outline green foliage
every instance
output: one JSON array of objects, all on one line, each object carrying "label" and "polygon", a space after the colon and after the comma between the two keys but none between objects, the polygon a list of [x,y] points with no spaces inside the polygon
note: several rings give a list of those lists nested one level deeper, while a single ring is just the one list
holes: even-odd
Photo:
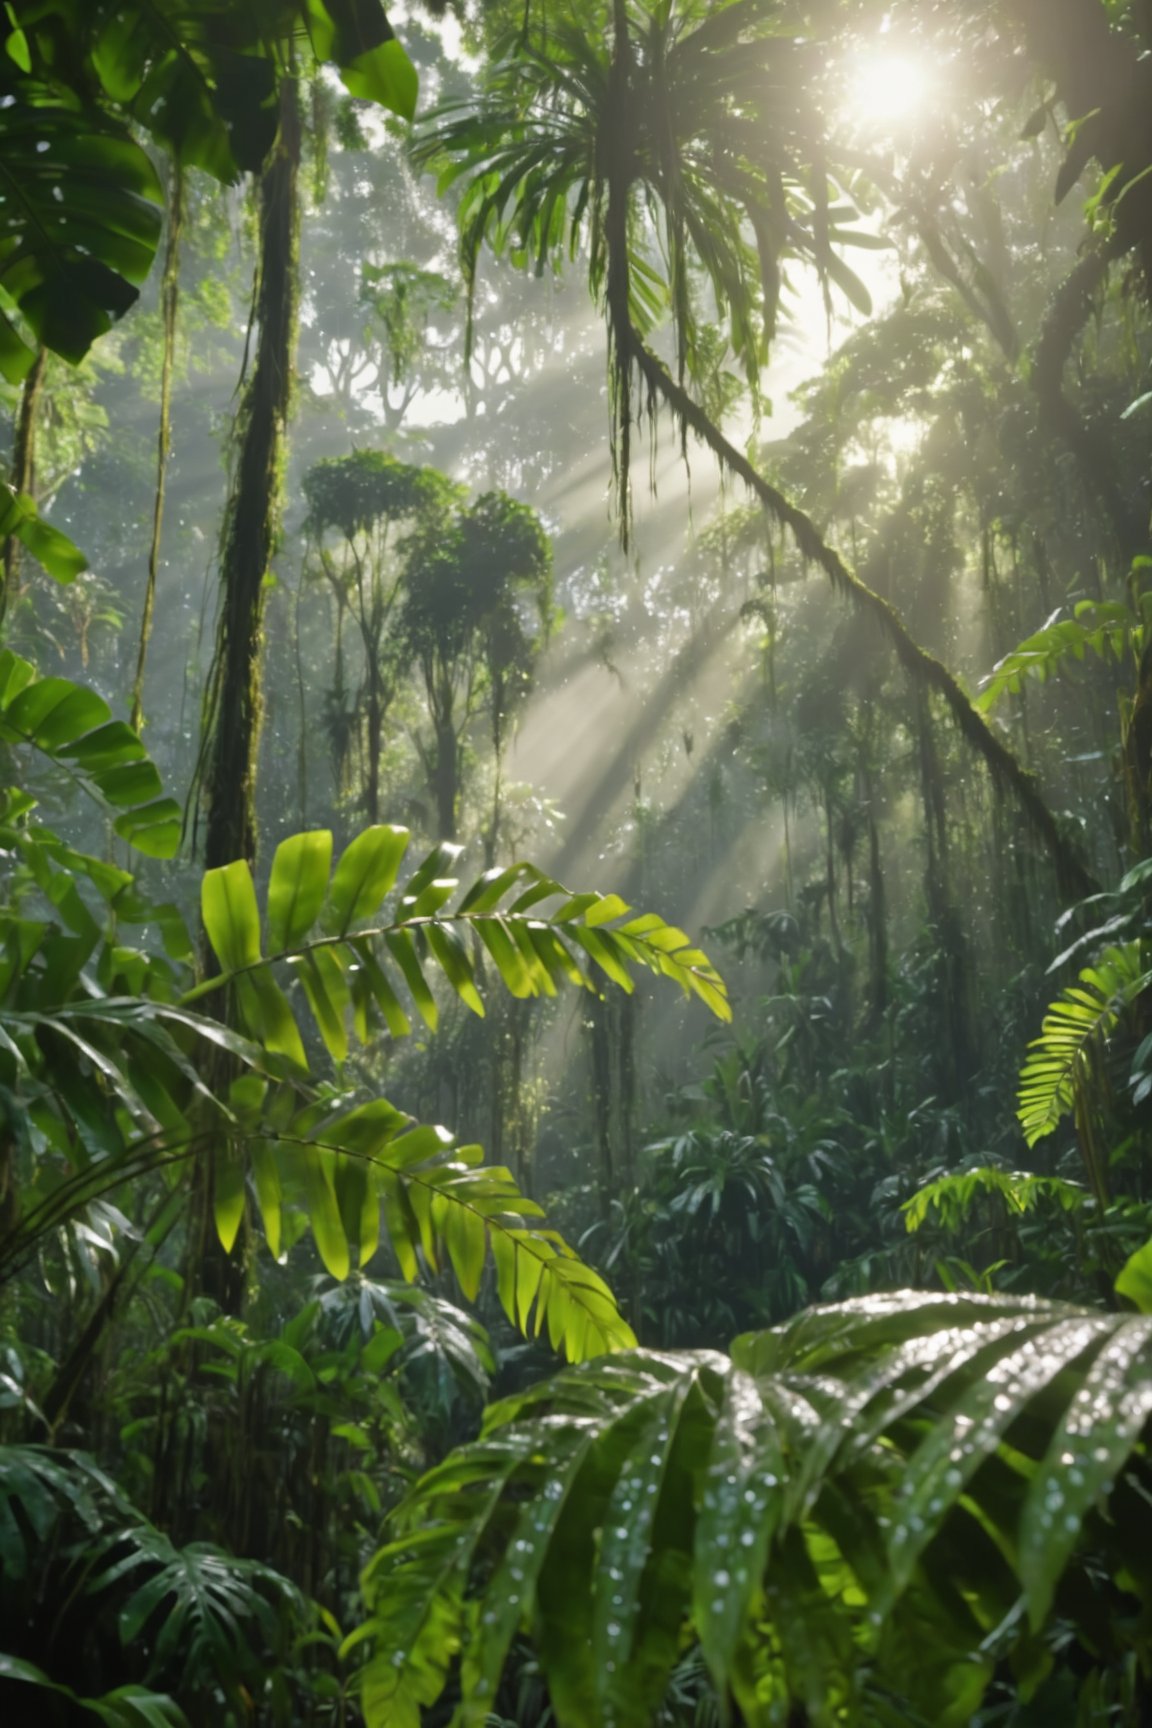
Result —
[{"label": "green foliage", "polygon": [[[218,1692],[237,1705],[247,1689],[264,1690],[266,1658],[283,1653],[293,1631],[304,1622],[304,1602],[292,1585],[266,1565],[234,1558],[203,1542],[180,1548],[140,1516],[110,1478],[83,1454],[32,1446],[0,1448],[0,1593],[9,1642],[22,1635],[42,1661],[53,1657],[66,1674],[77,1668],[77,1650],[67,1648],[69,1634],[85,1646],[109,1632],[132,1659],[140,1682],[165,1686],[190,1704]],[[167,1695],[136,1685],[81,1703],[108,1723],[168,1725],[186,1720]],[[0,1657],[0,1677],[68,1691],[22,1658]],[[27,1626],[28,1607],[44,1595],[60,1604],[53,1641]]]},{"label": "green foliage", "polygon": [[1017,1113],[1029,1147],[1054,1130],[1076,1104],[1078,1093],[1088,1082],[1091,1062],[1123,1012],[1147,987],[1152,976],[1145,966],[1142,944],[1133,942],[1105,950],[1094,964],[1081,970],[1077,984],[1068,986],[1050,1007],[1042,1025],[1041,1036],[1029,1044],[1030,1054],[1020,1073]]},{"label": "green foliage", "polygon": [[[685,936],[651,915],[635,918],[616,896],[574,895],[527,864],[488,872],[459,896],[450,869],[459,849],[438,846],[397,889],[408,831],[378,825],[355,837],[332,869],[332,837],[326,831],[295,836],[278,847],[269,879],[264,932],[251,871],[243,862],[206,873],[201,891],[204,927],[223,970],[181,996],[174,966],[109,940],[77,879],[95,891],[108,916],[158,922],[178,965],[192,948],[178,913],[141,900],[129,874],[79,853],[24,821],[29,797],[10,794],[8,845],[26,874],[18,892],[48,904],[47,918],[13,902],[4,919],[7,957],[0,1020],[0,1109],[20,1160],[22,1217],[3,1239],[0,1258],[9,1277],[46,1237],[120,1183],[207,1159],[212,1170],[216,1229],[231,1249],[244,1216],[248,1173],[271,1251],[280,1256],[286,1204],[304,1206],[324,1265],[338,1278],[371,1260],[380,1240],[380,1206],[405,1277],[448,1261],[469,1298],[476,1297],[490,1247],[498,1297],[513,1324],[547,1336],[573,1359],[633,1341],[606,1285],[550,1230],[504,1169],[480,1169],[481,1153],[379,1101],[349,1109],[345,1097],[299,1093],[310,1066],[294,1008],[272,971],[277,964],[298,984],[320,1039],[338,1065],[348,1057],[350,1029],[364,1044],[381,1027],[396,1038],[411,1029],[401,991],[432,1029],[439,1014],[429,966],[480,1015],[481,955],[514,996],[553,995],[563,980],[592,989],[591,968],[627,990],[637,964],[672,978],[722,1018],[730,1012],[720,976]],[[39,747],[122,811],[115,826],[144,850],[169,854],[178,836],[178,816],[139,740],[94,693],[61,679],[38,679],[31,664],[7,652],[0,659],[0,736]],[[195,1056],[206,1044],[228,1053],[245,1071],[224,1098],[204,1084]],[[199,1013],[192,1004],[229,984],[235,996],[237,1031]],[[378,922],[395,888],[395,913]]]},{"label": "green foliage", "polygon": [[[31,746],[114,810],[114,831],[144,855],[171,859],[180,844],[182,812],[173,799],[164,796],[159,774],[135,732],[126,723],[112,720],[108,705],[93,691],[63,678],[41,678],[30,662],[6,649],[0,652],[0,741],[6,744]],[[26,793],[18,794],[20,809],[30,807]]]},{"label": "green foliage", "polygon": [[407,829],[378,825],[364,831],[346,848],[329,880],[332,836],[320,833],[283,842],[273,860],[267,919],[268,952],[262,944],[260,913],[250,868],[242,861],[206,873],[201,894],[204,925],[222,969],[182,998],[186,1006],[229,983],[236,985],[241,1028],[291,1066],[308,1064],[293,1008],[272,975],[274,962],[288,962],[329,1053],[339,1064],[349,1055],[349,1024],[363,1042],[382,1024],[394,1038],[411,1030],[401,990],[430,1029],[435,1030],[440,1012],[425,969],[432,962],[465,1005],[482,1016],[480,961],[482,954],[511,994],[519,998],[554,996],[565,980],[593,991],[597,975],[629,992],[637,965],[672,980],[723,1021],[731,1017],[723,982],[705,955],[655,914],[633,915],[619,896],[572,892],[527,863],[488,871],[463,890],[449,873],[461,849],[441,843],[399,887],[395,913],[379,922],[384,901],[395,887],[409,840]]},{"label": "green foliage", "polygon": [[[20,79],[21,100],[11,96],[0,115],[0,150],[5,160],[5,225],[0,247],[0,372],[13,383],[30,370],[40,343],[75,364],[132,304],[152,265],[160,236],[162,195],[158,177],[146,153],[121,126],[92,111],[76,112]],[[34,338],[26,341],[16,317]]]},{"label": "green foliage", "polygon": [[1145,1244],[1129,1257],[1115,1280],[1115,1289],[1118,1294],[1128,1299],[1142,1315],[1152,1315],[1152,1241]]},{"label": "green foliage", "polygon": [[317,537],[335,529],[349,541],[383,523],[395,522],[448,508],[456,488],[434,469],[408,464],[383,451],[362,450],[345,457],[326,458],[307,472],[303,485],[309,508],[308,531]]},{"label": "green foliage", "polygon": [[[211,1169],[217,1233],[230,1250],[244,1217],[248,1173],[270,1249],[280,1256],[286,1205],[303,1205],[326,1269],[340,1279],[377,1252],[383,1209],[394,1250],[407,1279],[446,1260],[470,1299],[477,1295],[490,1247],[498,1297],[513,1325],[547,1336],[573,1359],[633,1341],[606,1285],[549,1229],[505,1169],[479,1169],[482,1154],[438,1129],[419,1126],[384,1100],[349,1108],[346,1096],[300,1091],[310,1066],[290,997],[272,974],[277,963],[298,983],[322,1043],[338,1065],[348,1057],[350,1027],[364,1044],[379,1026],[400,1037],[411,1025],[400,990],[432,1029],[439,1011],[427,969],[432,965],[471,1009],[482,1015],[480,956],[515,996],[553,995],[565,979],[592,989],[591,966],[625,990],[637,964],[672,978],[722,1018],[730,1013],[723,984],[703,953],[653,914],[634,918],[619,897],[570,893],[529,865],[489,871],[457,898],[458,880],[447,875],[459,849],[439,846],[396,888],[409,837],[403,829],[375,826],[352,840],[333,869],[330,833],[300,834],[280,844],[272,864],[264,933],[251,871],[241,862],[205,874],[202,919],[222,972],[180,995],[173,966],[109,942],[76,882],[79,875],[116,916],[158,921],[178,963],[192,952],[178,913],[141,901],[128,874],[86,857],[20,820],[30,800],[13,794],[10,845],[28,874],[24,893],[44,899],[70,932],[14,906],[6,915],[8,959],[0,1021],[0,1108],[21,1162],[22,1216],[4,1238],[0,1256],[8,1276],[53,1232],[120,1183],[197,1161]],[[116,826],[155,852],[174,840],[175,815],[138,740],[93,693],[62,679],[37,679],[31,665],[6,652],[0,662],[0,732],[68,763],[123,813]],[[225,1098],[204,1084],[194,1054],[206,1043],[227,1052],[244,1070]],[[229,984],[235,996],[237,1031],[196,1011],[192,1004]],[[376,923],[395,888],[395,914]]]},{"label": "green foliage", "polygon": [[[676,322],[681,362],[696,351],[703,323],[689,280],[696,269],[706,278],[728,328],[730,346],[754,380],[776,324],[784,255],[801,256],[862,307],[868,294],[837,248],[874,242],[851,227],[855,209],[814,163],[821,156],[816,109],[805,100],[807,45],[782,32],[775,7],[760,0],[731,0],[718,6],[683,0],[675,5],[629,4],[620,9],[627,38],[612,45],[613,13],[606,4],[549,15],[547,27],[511,32],[482,82],[479,98],[448,104],[432,115],[414,150],[416,162],[439,170],[439,190],[464,182],[459,209],[462,258],[470,286],[483,243],[536,273],[585,252],[596,297],[626,294],[634,328],[647,332],[669,307]],[[609,196],[626,200],[628,259],[609,260],[616,243],[609,231]],[[640,210],[658,224],[658,246],[645,245]],[[609,280],[624,265],[619,286]]]},{"label": "green foliage", "polygon": [[451,523],[433,522],[414,543],[402,628],[418,653],[448,669],[482,633],[490,663],[499,671],[531,658],[515,605],[519,592],[534,598],[546,632],[551,608],[552,546],[535,511],[501,493],[486,493],[456,515]]},{"label": "green foliage", "polygon": [[116,1688],[98,1697],[81,1697],[70,1687],[52,1679],[35,1664],[0,1652],[0,1683],[15,1683],[35,1687],[52,1695],[66,1699],[73,1706],[97,1718],[109,1728],[187,1728],[187,1719],[177,1705],[168,1697],[139,1686],[131,1685]]},{"label": "green foliage", "polygon": [[14,28],[0,74],[7,100],[0,114],[0,147],[5,163],[6,230],[0,244],[0,372],[13,383],[28,373],[39,343],[74,363],[134,304],[155,257],[160,235],[162,194],[156,170],[132,128],[140,125],[183,166],[195,166],[226,182],[261,167],[276,137],[276,79],[298,75],[300,57],[334,65],[349,92],[410,119],[415,111],[418,77],[376,0],[265,0],[240,12],[219,0],[129,0],[113,7],[76,0],[46,8],[30,0],[15,0],[8,13]]},{"label": "green foliage", "polygon": [[902,1207],[909,1233],[915,1233],[932,1217],[947,1231],[959,1231],[969,1220],[977,1200],[989,1197],[999,1199],[1009,1213],[1024,1214],[1051,1200],[1068,1213],[1084,1206],[1087,1196],[1081,1186],[1063,1179],[982,1166],[946,1175],[925,1185]]},{"label": "green foliage", "polygon": [[1141,606],[1144,623],[1136,624],[1128,606],[1121,602],[1081,600],[1075,604],[1072,618],[1062,618],[1062,607],[1053,613],[1041,629],[1025,639],[998,663],[973,701],[980,713],[988,713],[1005,694],[1018,694],[1028,678],[1042,683],[1073,662],[1082,663],[1088,653],[1119,664],[1128,654],[1141,654],[1148,616],[1152,611],[1152,593],[1142,597]]},{"label": "green foliage", "polygon": [[68,585],[88,569],[88,559],[63,533],[41,517],[32,498],[5,488],[0,493],[0,544],[13,536],[38,559],[44,569],[58,582]]},{"label": "green foliage", "polygon": [[674,1356],[644,1352],[571,1371],[491,1409],[480,1441],[457,1452],[417,1485],[364,1578],[372,1616],[361,1633],[374,1641],[362,1696],[368,1724],[416,1724],[415,1701],[431,1702],[460,1649],[461,1723],[484,1721],[518,1630],[534,1641],[560,1726],[648,1723],[685,1638],[696,1636],[721,1701],[732,1697],[748,1724],[780,1723],[801,1708],[814,1725],[885,1722],[885,1696],[901,1696],[911,1717],[956,1726],[972,1721],[998,1661],[1011,1660],[1036,1683],[1052,1667],[1053,1605],[1084,1640],[1087,1667],[1140,1644],[1140,1631],[1101,1621],[1083,1592],[1102,1552],[1140,1602],[1148,1602],[1144,1436],[1152,1405],[1152,1337],[1148,1322],[1024,1299],[923,1296],[905,1292],[810,1311],[785,1327],[740,1339],[730,1360],[710,1352]]}]

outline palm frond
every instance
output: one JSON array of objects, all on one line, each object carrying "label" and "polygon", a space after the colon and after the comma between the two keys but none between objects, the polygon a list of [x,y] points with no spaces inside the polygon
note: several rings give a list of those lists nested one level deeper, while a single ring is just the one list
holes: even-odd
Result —
[{"label": "palm frond", "polygon": [[[461,849],[441,843],[397,889],[397,878],[410,836],[406,829],[379,825],[354,838],[331,873],[332,836],[324,830],[298,835],[280,844],[273,862],[262,943],[260,909],[249,865],[242,861],[205,873],[202,894],[203,921],[222,971],[182,997],[186,1006],[232,983],[241,1024],[247,1034],[297,1070],[308,1065],[295,1013],[271,969],[279,963],[298,982],[320,1036],[337,1063],[348,1057],[350,1029],[364,1042],[382,1024],[394,1038],[412,1026],[402,996],[432,1030],[440,1013],[426,970],[430,962],[464,1004],[482,1016],[480,956],[484,955],[513,997],[554,996],[563,981],[594,990],[594,972],[629,992],[636,966],[667,976],[721,1019],[731,1018],[726,990],[715,968],[684,934],[653,914],[634,915],[618,896],[568,890],[528,863],[488,871],[463,891],[451,871]],[[377,921],[392,890],[398,895],[392,916]]]},{"label": "palm frond", "polygon": [[971,1719],[997,1662],[1041,1635],[1069,1576],[1098,1549],[1132,1573],[1131,1591],[1145,1604],[1152,1598],[1144,1443],[1152,1407],[1152,1319],[1092,1312],[1026,1298],[941,1297],[904,1292],[811,1311],[785,1327],[739,1340],[730,1359],[708,1352],[607,1358],[567,1372],[490,1410],[483,1435],[417,1483],[364,1579],[372,1616],[355,1639],[373,1641],[364,1705],[370,1726],[407,1719],[390,1714],[399,1696],[430,1702],[460,1651],[461,1723],[483,1721],[516,1633],[535,1642],[561,1728],[647,1724],[686,1639],[696,1637],[721,1700],[732,1697],[750,1725],[777,1723],[801,1706],[816,1728],[855,1719],[866,1694],[893,1686],[926,1721],[960,1724]]}]

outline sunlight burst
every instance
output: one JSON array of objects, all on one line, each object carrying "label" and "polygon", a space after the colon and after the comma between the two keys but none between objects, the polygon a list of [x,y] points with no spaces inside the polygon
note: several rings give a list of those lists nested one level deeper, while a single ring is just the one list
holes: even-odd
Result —
[{"label": "sunlight burst", "polygon": [[871,131],[893,132],[926,117],[939,93],[939,78],[936,69],[925,57],[912,52],[885,47],[867,51],[854,58],[848,69],[847,109],[857,122]]}]

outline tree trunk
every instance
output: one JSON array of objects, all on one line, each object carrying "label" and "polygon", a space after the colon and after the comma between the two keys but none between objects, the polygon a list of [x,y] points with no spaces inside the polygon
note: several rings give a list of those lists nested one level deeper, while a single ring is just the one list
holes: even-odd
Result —
[{"label": "tree trunk", "polygon": [[[24,382],[14,433],[12,463],[9,481],[15,492],[35,497],[35,449],[40,395],[47,361],[47,349],[41,348]],[[14,534],[5,541],[3,552],[3,591],[0,595],[0,622],[20,590],[21,545]]]},{"label": "tree trunk", "polygon": [[260,721],[265,584],[278,528],[281,474],[291,394],[298,310],[299,172],[302,143],[296,82],[285,75],[281,85],[279,135],[260,182],[260,258],[255,310],[258,333],[255,366],[242,403],[232,491],[225,517],[220,571],[221,603],[217,647],[207,696],[204,741],[205,865],[210,869],[243,858],[253,862],[256,850],[254,792]]},{"label": "tree trunk", "polygon": [[368,670],[366,812],[369,824],[374,825],[380,821],[379,771],[380,757],[382,747],[383,707],[379,685],[379,672],[375,664],[370,662]]},{"label": "tree trunk", "polygon": [[184,209],[184,171],[178,162],[173,165],[168,200],[168,230],[161,295],[163,350],[153,523],[144,603],[141,620],[130,724],[139,732],[143,724],[143,687],[147,656],[154,615],[165,505],[167,472],[171,451],[171,405],[180,290],[179,280],[180,248]]},{"label": "tree trunk", "polygon": [[449,722],[436,725],[434,789],[436,797],[439,839],[452,841],[456,838],[459,791],[459,742],[453,725]]},{"label": "tree trunk", "polygon": [[[296,82],[285,75],[281,83],[279,135],[261,177],[259,193],[260,247],[255,313],[258,333],[255,364],[241,407],[231,495],[226,509],[220,567],[221,598],[218,637],[206,700],[201,756],[206,824],[203,861],[209,870],[243,858],[253,864],[256,852],[255,786],[262,698],[265,584],[278,528],[281,474],[289,410],[297,324],[298,180],[302,146]],[[232,1255],[224,1252],[215,1229],[214,1160],[210,1149],[197,1166],[190,1237],[191,1268],[201,1289],[231,1314],[243,1307],[247,1230],[243,1226]],[[228,1088],[230,1059],[224,1057],[208,1082],[220,1093]]]}]

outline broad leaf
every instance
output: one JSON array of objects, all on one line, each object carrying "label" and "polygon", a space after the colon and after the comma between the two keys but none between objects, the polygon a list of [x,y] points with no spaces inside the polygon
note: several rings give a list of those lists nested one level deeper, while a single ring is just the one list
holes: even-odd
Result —
[{"label": "broad leaf", "polygon": [[123,128],[95,113],[17,99],[0,111],[0,199],[5,213],[0,236],[0,371],[12,382],[24,377],[35,355],[4,302],[15,310],[36,341],[75,364],[82,360],[93,342],[136,302],[139,286],[151,269],[160,234],[162,191],[149,157]]}]

